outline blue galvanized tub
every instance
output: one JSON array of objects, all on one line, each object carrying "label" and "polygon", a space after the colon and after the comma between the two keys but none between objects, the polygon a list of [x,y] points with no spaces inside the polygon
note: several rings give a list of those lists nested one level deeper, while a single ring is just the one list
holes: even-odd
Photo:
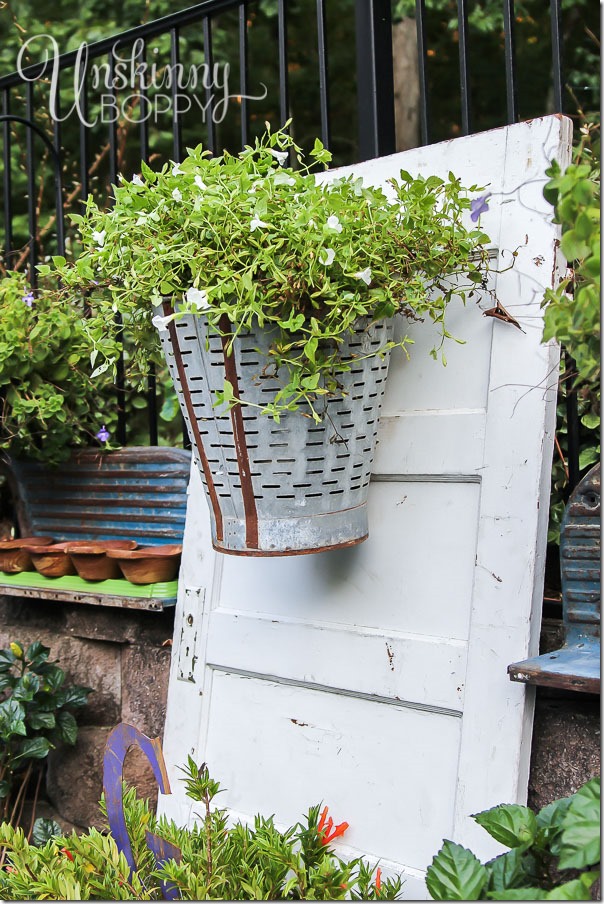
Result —
[{"label": "blue galvanized tub", "polygon": [[[264,373],[271,334],[258,328],[236,338],[231,356],[225,356],[226,339],[210,331],[205,316],[186,314],[160,329],[160,338],[192,444],[194,457],[201,473],[210,508],[214,549],[225,553],[264,556],[312,553],[355,545],[368,537],[367,498],[381,403],[384,394],[390,353],[353,362],[350,371],[341,373],[342,395],[329,399],[321,424],[299,411],[282,414],[279,424],[250,405],[238,405],[230,410],[213,407],[214,392],[222,389],[227,378],[242,401],[262,405],[281,388],[277,377]],[[344,360],[360,358],[385,347],[393,335],[392,321],[366,322],[360,322],[341,347]],[[171,313],[167,305],[159,314]]]}]

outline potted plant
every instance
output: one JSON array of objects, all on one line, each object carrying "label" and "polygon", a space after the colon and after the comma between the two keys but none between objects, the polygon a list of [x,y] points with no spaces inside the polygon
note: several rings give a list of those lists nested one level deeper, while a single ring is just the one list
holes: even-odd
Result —
[{"label": "potted plant", "polygon": [[117,311],[132,334],[140,363],[161,338],[210,503],[214,548],[226,552],[257,555],[312,552],[356,544],[367,536],[366,499],[390,349],[396,344],[406,348],[408,339],[395,343],[391,335],[394,314],[414,320],[429,318],[438,324],[443,342],[446,337],[445,311],[453,296],[464,298],[485,276],[488,237],[478,228],[464,223],[476,185],[466,190],[451,173],[446,181],[436,177],[413,179],[407,172],[391,182],[388,195],[352,176],[323,183],[313,172],[329,163],[331,156],[317,139],[307,165],[299,148],[285,131],[269,132],[237,156],[212,157],[202,146],[189,150],[186,159],[155,172],[143,163],[141,174],[115,188],[114,206],[104,212],[89,198],[85,215],[77,218],[85,251],[72,268],[57,261],[65,287],[97,284],[103,291],[90,330],[103,370],[115,356],[116,344],[108,329]]},{"label": "potted plant", "polygon": [[92,347],[83,323],[81,307],[68,301],[57,304],[55,291],[51,288],[43,288],[34,292],[23,273],[12,271],[0,280],[0,449],[16,458],[28,458],[53,463],[68,457],[71,446],[92,442],[101,425],[98,421],[98,403],[103,387],[91,381],[89,364]]}]

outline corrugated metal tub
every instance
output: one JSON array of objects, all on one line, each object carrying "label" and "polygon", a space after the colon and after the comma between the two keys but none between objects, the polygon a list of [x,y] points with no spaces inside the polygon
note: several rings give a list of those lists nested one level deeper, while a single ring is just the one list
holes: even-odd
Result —
[{"label": "corrugated metal tub", "polygon": [[[223,389],[225,377],[243,402],[262,405],[281,388],[278,378],[264,373],[271,334],[259,329],[237,337],[231,356],[225,356],[226,339],[209,331],[206,317],[186,314],[171,322],[159,333],[209,501],[214,549],[227,553],[262,556],[309,553],[355,545],[368,537],[366,505],[380,410],[388,370],[389,354],[356,361],[341,376],[342,396],[328,400],[323,420],[318,424],[300,411],[282,414],[279,424],[248,404],[237,405],[230,411],[213,407],[213,392]],[[392,337],[392,322],[382,321],[372,324],[361,321],[342,347],[343,359],[361,358],[384,347]]]}]

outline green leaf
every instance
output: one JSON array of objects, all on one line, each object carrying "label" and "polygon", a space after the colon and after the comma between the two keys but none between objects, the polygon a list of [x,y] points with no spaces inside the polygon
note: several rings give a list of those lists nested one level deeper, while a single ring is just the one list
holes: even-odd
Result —
[{"label": "green leaf", "polygon": [[526,887],[524,888],[517,888],[505,890],[501,890],[488,894],[488,898],[492,900],[516,900],[525,901],[546,899],[547,893],[543,889],[532,887]]},{"label": "green leaf", "polygon": [[31,844],[35,846],[40,847],[44,845],[53,838],[62,834],[62,829],[55,820],[47,818],[39,818],[35,820],[32,832]]},{"label": "green leaf", "polygon": [[486,864],[488,875],[488,886],[489,892],[523,886],[531,878],[524,867],[524,852],[519,848],[515,848],[493,859]]},{"label": "green leaf", "polygon": [[426,876],[426,884],[433,899],[438,900],[479,900],[487,880],[487,870],[470,850],[446,839],[442,847],[428,868]]},{"label": "green leaf", "polygon": [[581,423],[589,429],[597,429],[600,425],[601,420],[600,415],[593,412],[588,412],[581,417]]},{"label": "green leaf", "polygon": [[54,728],[56,723],[55,716],[52,712],[45,712],[41,711],[31,713],[28,717],[28,723],[30,728],[34,730],[45,729],[50,729]]},{"label": "green leaf", "polygon": [[537,832],[537,822],[535,814],[527,807],[514,804],[504,804],[474,815],[473,818],[496,840],[510,848],[526,847],[534,842]]},{"label": "green leaf", "polygon": [[57,714],[57,723],[58,735],[62,741],[71,745],[75,744],[77,737],[78,729],[76,721],[73,715],[70,712],[64,711]]},{"label": "green leaf", "polygon": [[30,667],[34,667],[47,660],[51,649],[47,647],[39,641],[34,641],[27,649],[25,655],[26,660],[30,663]]},{"label": "green leaf", "polygon": [[13,699],[27,702],[32,701],[40,686],[40,680],[39,676],[31,672],[25,672],[21,679],[15,684],[13,692]]},{"label": "green leaf", "polygon": [[578,878],[559,885],[547,892],[544,899],[557,901],[566,900],[591,900],[590,890],[590,886],[586,886],[582,879]]},{"label": "green leaf", "polygon": [[315,363],[315,358],[318,345],[318,337],[311,337],[305,344],[304,349],[304,353],[310,362]]},{"label": "green leaf", "polygon": [[588,242],[594,225],[587,214],[583,212],[578,215],[574,227],[575,234],[579,239]]},{"label": "green leaf", "polygon": [[61,690],[57,697],[57,705],[63,707],[70,707],[79,708],[86,705],[88,696],[93,692],[93,688],[77,685],[73,685]]},{"label": "green leaf", "polygon": [[0,650],[0,671],[4,671],[8,669],[13,666],[16,660],[15,656],[9,648]]},{"label": "green leaf", "polygon": [[585,784],[572,798],[563,822],[563,828],[561,838],[559,868],[564,869],[574,868],[578,869],[598,864],[600,860],[600,778],[594,778]]},{"label": "green leaf", "polygon": [[6,740],[12,735],[26,735],[26,730],[24,722],[25,714],[25,709],[19,702],[11,697],[0,704],[0,738]]},{"label": "green leaf", "polygon": [[589,447],[581,450],[579,457],[579,468],[581,470],[598,461],[599,457],[599,446],[597,447]]},{"label": "green leaf", "polygon": [[558,850],[556,846],[562,831],[563,821],[571,801],[571,798],[562,798],[551,803],[542,809],[537,815],[538,832],[536,843],[540,849],[549,849],[552,853],[556,854]]},{"label": "green leaf", "polygon": [[569,230],[562,237],[560,246],[563,253],[569,263],[583,258],[587,256],[589,252],[589,247],[573,230]]},{"label": "green leaf", "polygon": [[56,693],[62,686],[65,680],[65,672],[57,666],[53,665],[52,670],[45,674],[44,685],[44,689],[51,693]]},{"label": "green leaf", "polygon": [[52,745],[46,738],[40,737],[27,739],[22,742],[20,750],[14,758],[15,760],[24,759],[41,759],[46,757]]}]

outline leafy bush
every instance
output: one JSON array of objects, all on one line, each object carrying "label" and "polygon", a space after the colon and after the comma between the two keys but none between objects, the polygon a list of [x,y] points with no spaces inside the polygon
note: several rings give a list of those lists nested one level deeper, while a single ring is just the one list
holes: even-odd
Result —
[{"label": "leafy bush", "polygon": [[554,207],[554,218],[562,227],[561,249],[571,266],[570,274],[554,289],[547,289],[544,298],[544,342],[554,338],[562,343],[577,367],[562,374],[556,432],[559,448],[553,464],[549,530],[548,541],[558,543],[560,524],[566,503],[568,471],[564,460],[568,453],[565,397],[568,392],[576,392],[580,422],[580,445],[579,468],[581,472],[598,461],[600,449],[598,439],[600,424],[600,127],[598,121],[584,117],[571,163],[563,172],[556,160],[547,171],[549,179],[544,188],[544,196]]},{"label": "leafy bush", "polygon": [[562,281],[558,287],[546,290],[544,301],[545,309],[544,341],[555,338],[563,344],[576,362],[579,381],[597,387],[600,371],[600,154],[599,123],[586,121],[581,128],[581,138],[573,153],[573,162],[563,171],[555,160],[546,172],[550,178],[544,189],[544,197],[554,206],[555,220],[562,227],[561,250],[573,269],[570,277]]},{"label": "leafy bush", "polygon": [[91,345],[83,326],[82,309],[66,298],[58,306],[52,292],[43,289],[33,293],[23,273],[13,272],[0,281],[0,447],[15,456],[53,462],[68,456],[70,446],[90,442],[101,425],[97,423],[99,407],[93,398],[93,391],[97,402],[103,386],[90,384],[89,369]]},{"label": "leafy bush", "polygon": [[[132,788],[124,793],[124,810],[137,870],[130,872],[124,853],[120,853],[113,838],[92,828],[87,834],[56,837],[37,849],[28,843],[22,832],[5,824],[0,827],[0,844],[10,850],[8,867],[0,873],[0,898],[16,900],[46,899],[55,900],[161,900],[161,882],[176,888],[182,900],[241,900],[258,899],[367,900],[399,898],[401,881],[381,879],[381,872],[360,859],[343,862],[329,845],[329,841],[346,831],[346,823],[334,827],[325,807],[320,816],[320,806],[311,807],[305,821],[281,832],[275,826],[272,818],[255,817],[254,826],[228,825],[226,810],[211,809],[211,802],[219,790],[219,784],[211,779],[205,766],[197,767],[190,757],[185,773],[188,796],[203,805],[199,824],[191,829],[178,828],[174,823],[153,816],[146,801],[138,800]],[[154,832],[182,850],[181,863],[169,860],[159,869],[146,842],[145,831]]]},{"label": "leafy bush", "polygon": [[[434,900],[589,900],[591,887],[599,876],[600,848],[600,778],[595,778],[586,783],[576,794],[553,802],[536,814],[527,807],[516,805],[501,805],[478,814],[473,817],[494,839],[511,849],[483,865],[470,850],[447,839],[427,871],[427,887]],[[568,870],[581,870],[578,876],[563,875]],[[553,870],[563,874],[560,882],[552,876]]]},{"label": "leafy bush", "polygon": [[[0,281],[0,447],[14,457],[34,459],[52,464],[68,457],[72,448],[78,446],[101,446],[105,449],[115,448],[114,440],[117,424],[117,407],[113,382],[108,374],[91,379],[93,345],[89,336],[83,303],[75,293],[64,292],[58,301],[55,287],[49,283],[33,292],[24,273],[13,271]],[[157,355],[157,409],[164,434],[161,441],[178,445],[181,431],[178,403],[163,360]],[[133,378],[128,388],[125,401],[128,425],[128,438],[131,444],[146,444],[148,435],[146,383]],[[104,441],[104,425],[111,440]],[[128,370],[129,362],[127,354],[125,364]]]},{"label": "leafy bush", "polygon": [[[77,685],[65,686],[65,672],[53,662],[48,661],[50,650],[37,640],[26,649],[20,643],[12,642],[9,647],[0,650],[0,767],[0,819],[16,824],[21,817],[26,791],[36,762],[43,760],[57,743],[75,744],[78,731],[74,713],[85,704],[92,689]],[[42,775],[40,771],[38,778],[37,796]]]}]

